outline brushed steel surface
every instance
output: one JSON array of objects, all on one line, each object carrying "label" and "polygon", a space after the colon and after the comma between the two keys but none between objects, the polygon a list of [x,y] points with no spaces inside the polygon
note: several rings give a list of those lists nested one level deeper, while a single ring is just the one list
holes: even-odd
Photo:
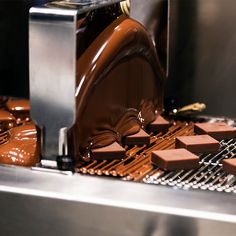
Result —
[{"label": "brushed steel surface", "polygon": [[30,54],[30,92],[31,116],[39,126],[44,126],[43,156],[52,157],[58,155],[59,150],[58,140],[59,134],[59,130],[64,127],[71,127],[75,119],[75,99],[76,67],[76,26],[77,10],[42,8],[30,8],[29,40]]},{"label": "brushed steel surface", "polygon": [[30,235],[34,234],[39,235],[45,234],[50,235],[73,235],[77,234],[82,235],[135,235],[234,235],[236,219],[236,199],[235,195],[220,193],[200,191],[187,191],[172,189],[164,187],[106,179],[79,175],[67,176],[60,174],[39,172],[24,168],[4,166],[0,166],[1,177],[0,178],[0,199],[1,215],[0,222],[2,235]]}]

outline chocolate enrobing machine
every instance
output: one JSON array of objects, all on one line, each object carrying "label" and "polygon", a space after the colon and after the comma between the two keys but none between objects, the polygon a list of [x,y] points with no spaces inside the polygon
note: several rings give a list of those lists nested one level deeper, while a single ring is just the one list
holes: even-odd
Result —
[{"label": "chocolate enrobing machine", "polygon": [[[51,170],[39,168],[30,169],[11,166],[0,166],[1,177],[0,182],[2,216],[0,220],[3,234],[39,235],[43,234],[58,235],[64,234],[69,235],[79,234],[84,235],[218,235],[234,235],[236,218],[235,201],[235,180],[233,176],[229,176],[222,172],[219,160],[223,156],[232,157],[235,153],[235,139],[221,142],[222,150],[220,157],[213,155],[201,156],[202,165],[200,171],[181,171],[161,173],[154,170],[152,175],[136,171],[140,164],[136,159],[127,160],[126,165],[132,167],[133,171],[124,168],[126,174],[118,176],[126,180],[137,180],[151,184],[128,182],[113,178],[90,176],[83,175],[69,171]],[[56,156],[67,152],[65,148],[67,129],[72,123],[75,115],[74,85],[76,70],[75,66],[76,40],[76,20],[79,15],[120,2],[121,1],[58,1],[51,5],[31,9],[30,18],[30,36],[35,37],[36,43],[45,45],[45,51],[40,52],[42,56],[39,61],[35,61],[34,55],[30,55],[34,63],[31,73],[44,67],[42,77],[47,78],[31,85],[31,101],[33,117],[42,118],[42,123],[47,127],[45,156]],[[98,163],[93,165],[89,164],[79,168],[87,173],[99,175],[99,170],[104,171],[111,167],[104,168],[105,164]],[[167,138],[174,134],[187,129],[191,133],[191,123],[186,129],[186,123],[177,123],[173,125],[171,132],[166,134]],[[53,75],[53,71],[58,71],[57,83],[48,88],[54,91],[44,90],[46,84]],[[51,55],[51,61],[42,60],[47,52],[47,46],[52,48],[61,55]],[[137,18],[138,7],[135,7],[134,0],[131,4],[131,15]],[[46,100],[39,104],[37,98],[38,91],[44,95]],[[41,106],[48,109],[44,114],[37,114],[37,109]],[[233,120],[220,118],[232,125],[236,126]],[[164,9],[169,10],[162,1],[156,1]],[[162,66],[168,70],[168,65],[164,64],[166,59],[163,55]],[[36,40],[41,37],[45,38],[44,42]],[[66,75],[66,81],[58,75]],[[213,120],[212,118],[204,117],[200,119]],[[63,88],[68,93],[60,93]],[[65,50],[60,50],[62,43]],[[40,32],[40,37],[34,32]],[[65,65],[63,61],[70,62]],[[50,122],[54,119],[58,122]]]}]

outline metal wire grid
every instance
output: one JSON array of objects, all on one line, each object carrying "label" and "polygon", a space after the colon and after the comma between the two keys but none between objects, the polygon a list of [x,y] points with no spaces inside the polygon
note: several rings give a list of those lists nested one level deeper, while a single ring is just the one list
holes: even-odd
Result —
[{"label": "metal wire grid", "polygon": [[190,170],[183,170],[168,172],[152,165],[150,161],[151,151],[158,149],[170,149],[175,147],[175,137],[185,135],[193,135],[193,122],[174,122],[166,134],[151,135],[151,145],[139,147],[135,146],[131,148],[127,147],[126,158],[121,160],[106,161],[108,160],[99,161],[95,160],[88,163],[83,163],[79,166],[77,166],[76,171],[84,174],[112,176],[121,178],[123,180],[130,181],[143,182],[147,184],[157,184],[170,186],[175,188],[190,189],[198,189],[214,191],[236,192],[236,181],[235,177],[226,173],[222,169],[222,165],[221,163],[222,159],[231,158],[236,155],[236,139],[224,140],[220,142],[221,147],[218,153],[212,154],[203,154],[199,155],[200,159],[200,166],[198,169]]},{"label": "metal wire grid", "polygon": [[234,139],[220,141],[221,147],[220,151],[215,154],[204,154],[200,155],[200,168],[192,170],[183,170],[170,172],[166,172],[162,171],[157,168],[155,173],[150,174],[143,178],[143,182],[151,184],[156,184],[167,185],[179,188],[188,189],[190,188],[214,191],[215,190],[221,192],[221,191],[230,192],[236,192],[236,178],[232,175],[227,174],[222,170],[222,166],[221,162],[223,159],[235,157],[236,153],[236,140]]}]

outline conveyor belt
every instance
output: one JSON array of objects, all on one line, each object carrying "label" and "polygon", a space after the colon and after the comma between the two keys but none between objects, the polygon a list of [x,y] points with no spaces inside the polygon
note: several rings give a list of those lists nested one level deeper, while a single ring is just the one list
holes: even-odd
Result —
[{"label": "conveyor belt", "polygon": [[169,130],[166,134],[151,135],[151,143],[149,147],[145,145],[140,147],[135,146],[131,148],[126,147],[127,150],[125,159],[109,161],[105,160],[101,161],[93,160],[95,161],[85,162],[76,167],[77,172],[85,174],[111,176],[130,181],[143,182],[147,184],[157,184],[186,189],[198,189],[215,191],[236,192],[236,181],[235,177],[224,172],[222,168],[221,160],[227,158],[232,158],[236,153],[236,139],[222,140],[220,143],[221,148],[216,154],[203,154],[199,155],[200,159],[200,168],[192,170],[165,171],[151,164],[150,160],[151,152],[154,150],[169,149],[174,148],[175,142],[175,137],[185,135],[193,135],[193,122],[183,122],[179,121],[173,123]]}]

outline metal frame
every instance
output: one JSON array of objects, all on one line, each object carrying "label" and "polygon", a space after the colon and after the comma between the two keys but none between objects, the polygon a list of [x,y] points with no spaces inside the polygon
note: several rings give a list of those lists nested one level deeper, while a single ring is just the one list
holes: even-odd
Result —
[{"label": "metal frame", "polygon": [[236,227],[236,200],[235,195],[223,193],[219,193],[207,191],[185,191],[158,186],[127,182],[111,179],[78,175],[69,175],[39,172],[24,168],[4,166],[0,166],[1,177],[0,180],[0,201],[1,215],[0,222],[2,235],[30,235],[34,234],[39,235],[73,235],[77,234],[82,235],[133,235],[228,235],[234,235]]}]

